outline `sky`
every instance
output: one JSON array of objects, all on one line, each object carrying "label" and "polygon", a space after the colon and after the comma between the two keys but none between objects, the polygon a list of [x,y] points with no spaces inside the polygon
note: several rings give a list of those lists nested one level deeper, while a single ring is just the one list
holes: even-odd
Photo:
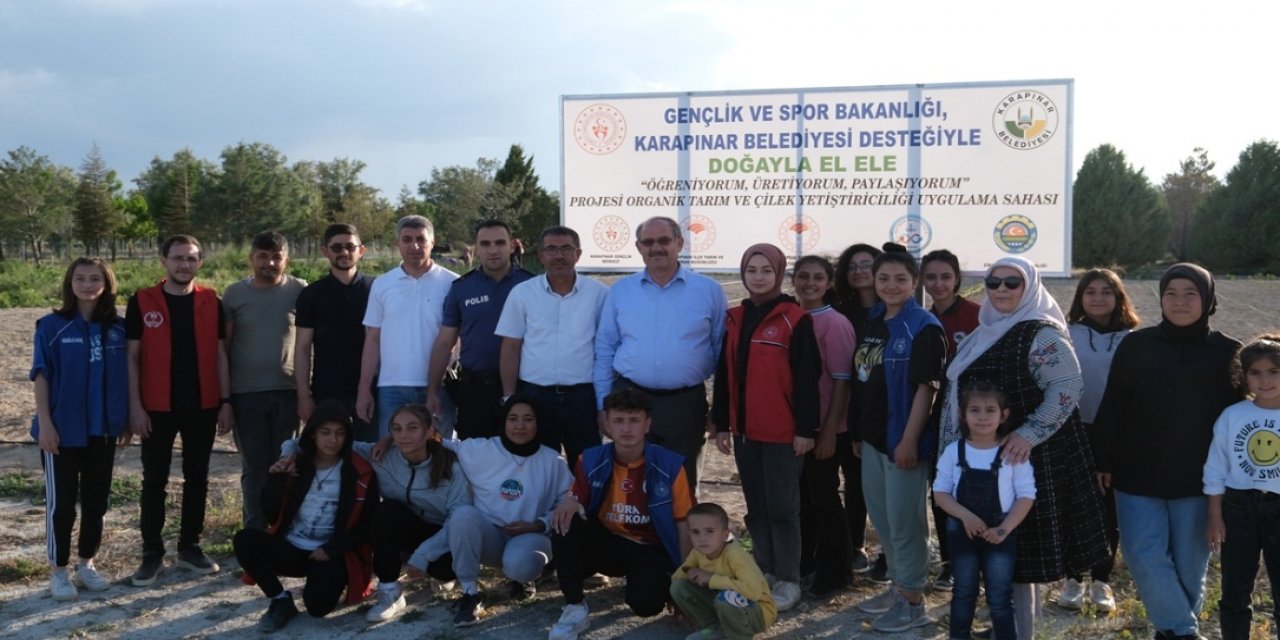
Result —
[{"label": "sky", "polygon": [[1223,178],[1249,143],[1280,138],[1280,84],[1273,79],[1280,5],[1256,0],[1201,3],[1096,2],[1046,3],[709,0],[666,1],[220,0],[0,0],[0,154],[27,145],[57,163],[77,167],[96,141],[107,164],[130,182],[157,156],[167,159],[184,146],[215,162],[223,148],[240,142],[267,142],[295,161],[350,157],[367,163],[363,178],[390,199],[406,184],[412,191],[437,167],[474,164],[480,157],[503,159],[514,142],[531,154],[545,188],[560,190],[560,95],[863,86],[1072,78],[1075,82],[1073,158],[1077,168],[1090,148],[1112,143],[1157,185],[1199,146],[1205,148]]}]

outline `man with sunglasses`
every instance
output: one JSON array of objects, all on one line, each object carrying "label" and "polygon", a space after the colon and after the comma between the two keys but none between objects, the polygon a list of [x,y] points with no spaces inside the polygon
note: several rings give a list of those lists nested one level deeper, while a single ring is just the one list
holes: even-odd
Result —
[{"label": "man with sunglasses", "polygon": [[715,281],[682,265],[679,259],[685,243],[679,223],[668,217],[653,217],[638,226],[636,245],[646,269],[616,281],[606,299],[596,336],[594,380],[598,409],[603,409],[603,401],[612,391],[630,387],[642,390],[652,399],[652,426],[647,439],[682,455],[691,487],[697,491],[698,459],[706,439],[707,399],[705,383],[715,371],[723,338],[728,304],[722,287]]},{"label": "man with sunglasses", "polygon": [[[297,390],[297,415],[303,422],[307,421],[318,402],[327,399],[338,400],[354,415],[365,333],[363,320],[374,276],[359,271],[359,263],[365,252],[358,230],[352,224],[336,223],[328,226],[323,235],[322,253],[330,264],[329,274],[306,287],[297,297],[294,372]],[[377,440],[376,427],[356,416],[353,425],[353,440],[372,443]]]}]

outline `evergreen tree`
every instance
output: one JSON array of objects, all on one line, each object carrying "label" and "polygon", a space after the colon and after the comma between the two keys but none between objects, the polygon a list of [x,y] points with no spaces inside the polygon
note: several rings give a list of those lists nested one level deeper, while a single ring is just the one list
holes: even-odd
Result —
[{"label": "evergreen tree", "polygon": [[1190,255],[1191,235],[1197,209],[1212,192],[1221,186],[1221,182],[1211,173],[1216,164],[1209,160],[1207,151],[1198,147],[1193,150],[1193,155],[1183,160],[1178,173],[1171,173],[1166,175],[1162,184],[1161,190],[1170,213],[1172,226],[1169,238],[1169,249],[1177,260],[1188,260]]},{"label": "evergreen tree", "polygon": [[86,254],[98,256],[104,243],[113,239],[122,222],[112,198],[112,182],[114,177],[102,157],[98,146],[95,142],[82,163],[75,195],[73,214],[75,222],[74,237],[84,248]]},{"label": "evergreen tree", "polygon": [[1113,266],[1133,267],[1149,263],[1163,256],[1171,223],[1168,212],[1160,202],[1159,194],[1140,169],[1135,169],[1126,161],[1123,153],[1109,144],[1104,144],[1086,154],[1073,188],[1073,264],[1078,267]]},{"label": "evergreen tree", "polygon": [[1275,141],[1262,140],[1252,144],[1240,155],[1237,163],[1226,176],[1225,185],[1211,193],[1198,211],[1192,230],[1191,252],[1194,259],[1213,269],[1252,273],[1260,272],[1275,273],[1280,267],[1280,148]]},{"label": "evergreen tree", "polygon": [[33,259],[39,264],[43,257],[45,243],[49,236],[64,226],[70,211],[76,186],[75,176],[69,168],[56,166],[45,156],[38,155],[33,149],[23,146],[8,152],[8,158],[0,160],[0,233],[6,239],[19,240],[27,246]]}]

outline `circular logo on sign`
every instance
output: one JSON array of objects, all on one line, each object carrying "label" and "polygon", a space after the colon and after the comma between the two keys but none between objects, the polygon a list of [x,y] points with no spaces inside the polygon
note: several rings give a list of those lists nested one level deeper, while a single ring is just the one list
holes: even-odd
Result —
[{"label": "circular logo on sign", "polygon": [[820,237],[820,228],[815,218],[807,215],[798,221],[795,215],[784,218],[778,228],[778,238],[785,252],[788,253],[793,250],[799,237],[802,253],[807,253],[816,247]]},{"label": "circular logo on sign", "polygon": [[522,483],[515,479],[508,479],[501,484],[499,494],[502,499],[509,501],[513,501],[519,499],[523,493],[523,487]]},{"label": "circular logo on sign", "polygon": [[932,227],[923,217],[903,216],[892,222],[889,235],[891,241],[904,246],[910,251],[914,252],[922,250],[930,244],[932,239]]},{"label": "circular logo on sign", "polygon": [[1021,253],[1027,251],[1035,244],[1037,237],[1037,229],[1035,223],[1028,217],[1015,214],[1000,219],[996,224],[994,231],[994,241],[997,246],[1008,253]]},{"label": "circular logo on sign", "polygon": [[163,324],[164,320],[163,314],[158,311],[150,311],[143,315],[143,322],[146,327],[151,328],[156,328]]},{"label": "circular logo on sign", "polygon": [[617,252],[628,244],[630,232],[626,221],[619,216],[608,215],[598,219],[593,228],[593,240],[600,249],[610,252]]},{"label": "circular logo on sign", "polygon": [[716,227],[710,218],[700,215],[692,215],[682,226],[686,234],[692,252],[699,253],[707,251],[714,245],[716,238]]},{"label": "circular logo on sign", "polygon": [[1047,143],[1056,133],[1059,123],[1059,115],[1057,107],[1049,97],[1040,91],[1025,89],[1009,94],[1003,98],[993,112],[993,125],[997,138],[1008,147],[1021,150],[1034,149]]},{"label": "circular logo on sign", "polygon": [[574,128],[574,137],[581,149],[589,153],[599,155],[609,154],[619,148],[624,142],[626,131],[626,123],[621,112],[608,104],[598,103],[587,107],[576,117]]}]

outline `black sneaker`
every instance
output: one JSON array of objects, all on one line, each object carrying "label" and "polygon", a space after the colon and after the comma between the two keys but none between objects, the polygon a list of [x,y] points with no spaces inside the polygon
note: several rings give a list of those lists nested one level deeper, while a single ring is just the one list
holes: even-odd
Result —
[{"label": "black sneaker", "polygon": [[151,552],[144,554],[139,567],[132,575],[130,580],[134,586],[143,587],[151,586],[156,580],[163,567],[164,552]]},{"label": "black sneaker", "polygon": [[268,633],[280,630],[293,618],[299,614],[291,593],[286,591],[284,597],[278,598],[272,598],[268,609],[259,622],[258,626],[261,631]]},{"label": "black sneaker", "polygon": [[933,583],[933,590],[940,591],[950,592],[953,588],[953,576],[950,563],[942,563],[940,574],[935,579]]},{"label": "black sneaker", "polygon": [[463,593],[462,597],[458,600],[455,607],[454,623],[455,627],[467,627],[477,624],[479,621],[478,615],[484,610],[484,598],[482,593]]},{"label": "black sneaker", "polygon": [[805,596],[810,599],[824,601],[829,599],[847,590],[849,585],[838,583],[828,583],[815,580],[813,584],[805,590]]},{"label": "black sneaker", "polygon": [[888,577],[888,568],[886,555],[882,552],[876,559],[867,575],[869,580],[878,584],[888,584],[890,581]]},{"label": "black sneaker", "polygon": [[508,591],[509,601],[519,603],[526,602],[531,600],[536,597],[537,589],[536,583],[532,582],[528,583],[523,583],[508,580]]},{"label": "black sneaker", "polygon": [[176,565],[187,569],[199,575],[208,575],[218,572],[220,569],[219,565],[205,554],[197,544],[179,549]]},{"label": "black sneaker", "polygon": [[852,558],[851,569],[854,574],[860,574],[868,572],[871,568],[871,564],[868,560],[865,553],[860,549],[854,551],[854,554]]}]

